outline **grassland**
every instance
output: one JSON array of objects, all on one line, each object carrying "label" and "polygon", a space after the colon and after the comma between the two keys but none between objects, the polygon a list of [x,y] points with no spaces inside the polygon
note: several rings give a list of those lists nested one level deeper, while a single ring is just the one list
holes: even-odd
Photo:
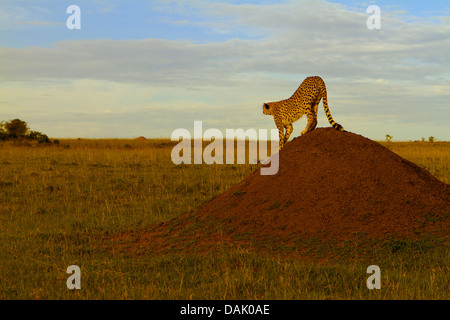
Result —
[{"label": "grassland", "polygon": [[[366,256],[356,248],[336,259],[312,261],[260,254],[238,247],[222,247],[222,254],[182,254],[156,255],[151,252],[139,252],[116,249],[114,245],[105,246],[105,239],[119,238],[122,233],[138,233],[156,223],[167,221],[197,207],[246,177],[256,166],[247,165],[174,165],[170,158],[172,143],[162,140],[61,140],[60,144],[46,147],[7,142],[0,143],[0,299],[449,299],[449,269],[448,238],[441,239],[432,237],[415,241],[393,241]],[[440,180],[450,184],[450,142],[431,143],[421,142],[399,143],[382,143],[400,155],[426,168]],[[368,290],[366,286],[366,267],[372,264],[380,265],[382,290]],[[66,268],[71,265],[81,266],[81,290],[68,290]]]}]

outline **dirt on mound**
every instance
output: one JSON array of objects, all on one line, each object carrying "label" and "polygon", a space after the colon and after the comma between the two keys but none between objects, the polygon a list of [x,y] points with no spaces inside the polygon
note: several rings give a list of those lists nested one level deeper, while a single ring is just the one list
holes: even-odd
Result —
[{"label": "dirt on mound", "polygon": [[158,226],[139,238],[137,242],[151,244],[155,247],[183,247],[183,243],[188,243],[192,246],[212,245],[219,243],[251,243],[263,239],[295,244],[300,239],[331,239],[341,241],[358,238],[370,239],[414,237],[425,233],[439,231],[448,235],[450,203],[449,186],[435,178],[425,170],[395,154],[381,145],[364,137],[348,132],[340,132],[331,128],[320,128],[292,140],[279,154],[279,172],[272,176],[263,176],[258,169],[241,182],[201,207],[180,217]]}]

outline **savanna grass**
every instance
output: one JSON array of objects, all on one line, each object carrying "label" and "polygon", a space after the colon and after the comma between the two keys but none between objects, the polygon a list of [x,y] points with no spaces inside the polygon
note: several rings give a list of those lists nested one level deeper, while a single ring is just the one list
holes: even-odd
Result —
[{"label": "savanna grass", "polygon": [[[449,298],[448,239],[427,239],[413,242],[392,240],[368,253],[363,253],[352,247],[337,253],[340,259],[326,260],[326,247],[314,246],[315,254],[323,256],[316,261],[282,257],[219,244],[219,254],[202,253],[190,255],[178,254],[156,255],[151,252],[137,252],[113,245],[104,246],[104,239],[119,238],[123,234],[137,234],[155,224],[167,221],[195,208],[221,193],[247,176],[257,166],[253,165],[174,165],[171,161],[172,142],[165,140],[61,140],[58,146],[38,146],[4,142],[0,146],[0,299],[445,299]],[[402,156],[427,168],[440,179],[449,183],[449,143],[389,143],[388,147]],[[365,283],[367,278],[366,269],[369,264],[378,264],[382,271],[382,290],[368,290]],[[80,265],[82,274],[82,290],[68,290],[66,268],[71,265]]]}]

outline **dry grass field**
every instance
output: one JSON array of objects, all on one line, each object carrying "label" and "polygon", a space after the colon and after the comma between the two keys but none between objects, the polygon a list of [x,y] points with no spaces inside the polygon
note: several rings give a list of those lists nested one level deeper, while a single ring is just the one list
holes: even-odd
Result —
[{"label": "dry grass field", "polygon": [[[221,255],[197,253],[192,255],[174,254],[163,255],[119,249],[109,239],[125,234],[137,234],[155,224],[165,222],[195,208],[223,192],[246,177],[257,165],[173,165],[170,156],[174,143],[167,140],[111,140],[61,139],[59,145],[41,146],[28,143],[0,142],[0,299],[449,299],[449,268],[448,237],[439,238],[433,237],[416,240],[389,243],[367,256],[356,248],[349,255],[333,261],[313,261],[265,255],[238,247],[224,247]],[[381,142],[389,149],[424,168],[446,184],[450,183],[450,142]],[[382,290],[368,290],[366,286],[366,267],[371,264],[380,265],[382,272]],[[68,290],[66,268],[71,265],[78,265],[81,269],[81,290]]]}]

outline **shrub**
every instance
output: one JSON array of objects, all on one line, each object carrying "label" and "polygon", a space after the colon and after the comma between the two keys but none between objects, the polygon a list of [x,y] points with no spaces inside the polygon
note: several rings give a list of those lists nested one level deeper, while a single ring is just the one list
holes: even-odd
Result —
[{"label": "shrub", "polygon": [[4,121],[0,122],[0,140],[5,140],[9,137],[8,136],[6,132],[6,129],[4,127]]},{"label": "shrub", "polygon": [[50,143],[50,140],[47,135],[43,134],[41,134],[38,138],[38,140],[37,138],[38,143]]},{"label": "shrub", "polygon": [[[37,140],[38,143],[52,143],[48,136],[38,131],[30,131],[26,122],[19,119],[15,119],[7,122],[4,121],[0,122],[0,140],[14,139],[23,137],[27,139],[33,140]],[[53,142],[55,144],[59,144],[60,142],[57,138]],[[21,143],[22,141],[18,141]]]},{"label": "shrub", "polygon": [[35,131],[31,131],[28,135],[27,137],[34,140],[36,139],[37,140],[42,134],[41,132]]},{"label": "shrub", "polygon": [[16,119],[6,122],[4,126],[8,135],[12,137],[17,137],[24,136],[27,131],[28,131],[28,127],[26,122],[19,119]]}]

